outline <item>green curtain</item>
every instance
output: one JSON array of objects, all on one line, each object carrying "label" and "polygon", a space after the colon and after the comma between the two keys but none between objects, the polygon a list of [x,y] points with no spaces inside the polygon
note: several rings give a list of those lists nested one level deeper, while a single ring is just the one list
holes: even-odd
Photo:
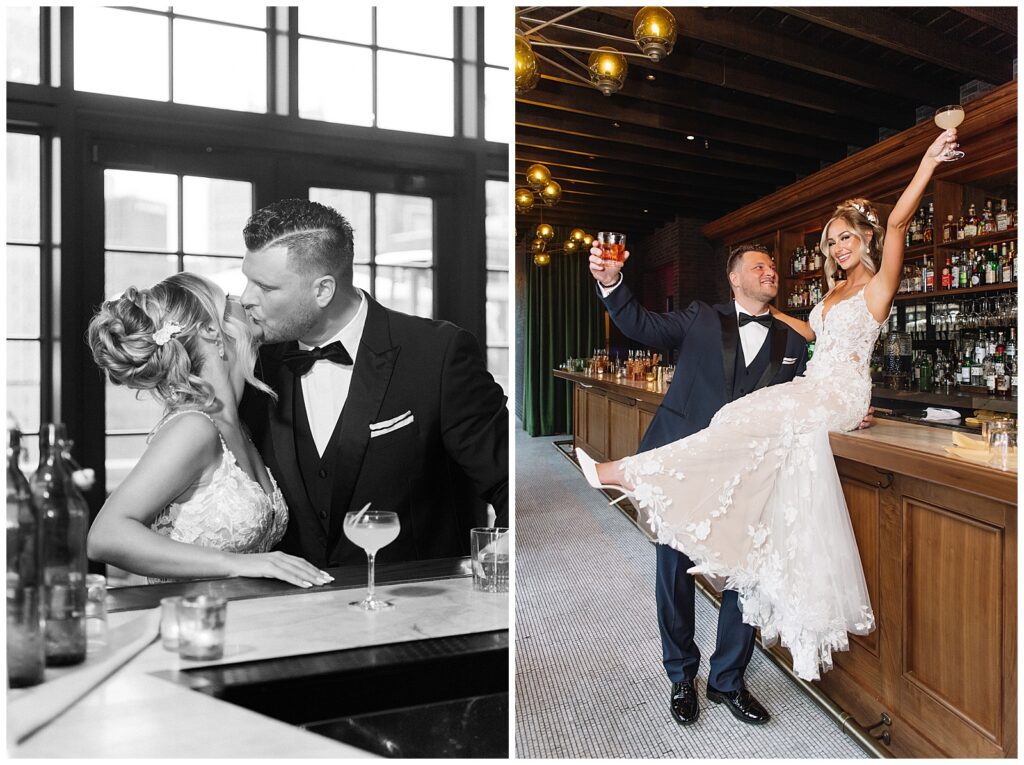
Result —
[{"label": "green curtain", "polygon": [[523,429],[532,436],[570,432],[572,420],[572,399],[570,382],[553,377],[552,371],[570,357],[590,357],[595,349],[604,345],[603,328],[603,306],[598,298],[586,254],[552,254],[550,265],[542,267],[535,266],[530,255],[527,260],[525,336],[524,351],[523,411]]}]

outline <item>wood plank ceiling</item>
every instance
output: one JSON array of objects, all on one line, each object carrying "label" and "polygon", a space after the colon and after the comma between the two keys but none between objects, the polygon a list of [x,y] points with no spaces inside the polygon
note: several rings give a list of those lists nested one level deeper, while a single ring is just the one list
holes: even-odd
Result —
[{"label": "wood plank ceiling", "polygon": [[[516,99],[516,187],[525,185],[525,168],[536,162],[545,164],[563,189],[560,204],[516,216],[519,238],[528,241],[540,219],[558,226],[579,226],[591,232],[606,227],[644,235],[678,215],[712,220],[755,200],[916,123],[917,109],[960,102],[960,86],[977,79],[997,86],[1012,79],[1017,46],[1017,11],[1013,7],[963,8],[915,7],[803,7],[789,8],[729,7],[673,8],[679,35],[672,53],[659,63],[631,57],[624,88],[609,97],[540,60],[539,86]],[[638,8],[596,7],[581,10],[541,33],[556,42],[593,48],[608,43],[566,27],[632,38],[632,20]],[[517,9],[517,25],[524,30],[567,13],[568,7]],[[969,103],[962,139],[969,146]],[[549,47],[543,53],[577,69]],[[589,53],[574,52],[584,64]],[[631,50],[622,43],[610,43],[620,50]]]}]

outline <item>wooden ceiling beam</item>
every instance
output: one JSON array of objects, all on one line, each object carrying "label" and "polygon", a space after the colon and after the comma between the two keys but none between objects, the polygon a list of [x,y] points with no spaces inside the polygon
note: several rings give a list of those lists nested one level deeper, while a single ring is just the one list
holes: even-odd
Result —
[{"label": "wooden ceiling beam", "polygon": [[580,139],[592,138],[640,147],[654,154],[665,152],[687,156],[792,172],[798,174],[805,174],[820,169],[819,161],[767,151],[751,151],[710,139],[710,147],[705,149],[702,141],[687,141],[684,137],[666,136],[663,132],[649,129],[632,127],[626,124],[616,127],[609,121],[561,112],[556,115],[545,110],[526,105],[517,105],[515,119],[517,132],[524,128],[551,132]]},{"label": "wooden ceiling beam", "polygon": [[676,170],[609,159],[592,159],[526,147],[517,147],[516,158],[525,167],[535,163],[545,164],[555,172],[557,178],[560,174],[584,180],[592,176],[599,179],[606,177],[619,178],[641,184],[665,184],[667,188],[689,187],[728,192],[737,188],[756,198],[776,190],[777,186],[767,182],[757,182],[749,179],[741,181],[709,175],[700,174],[693,171],[681,172]]},{"label": "wooden ceiling beam", "polygon": [[[725,95],[729,89],[829,114],[851,117],[894,129],[914,124],[914,110],[907,102],[880,94],[878,98],[867,101],[856,101],[825,87],[819,88],[796,83],[786,83],[785,88],[780,88],[778,78],[738,63],[727,63],[705,56],[684,43],[676,45],[671,55],[657,64],[636,63],[636,67],[649,66],[653,71],[722,88]],[[600,8],[581,16],[576,23],[594,31],[628,36],[628,25],[608,23],[603,13],[608,9]],[[559,29],[550,31],[551,38],[561,42],[593,44],[593,38]],[[537,18],[553,18],[557,9],[537,9],[530,15]],[[636,80],[630,77],[625,88],[631,88]],[[546,72],[549,68],[542,65],[541,69]],[[919,98],[909,103],[920,103]]]},{"label": "wooden ceiling beam", "polygon": [[966,44],[951,45],[948,37],[928,27],[911,22],[879,8],[867,7],[807,7],[785,7],[776,9],[809,22],[893,50],[905,56],[918,59],[997,85],[1011,80],[1013,76],[1012,61],[1008,58],[993,56]]},{"label": "wooden ceiling beam", "polygon": [[778,187],[792,182],[797,175],[794,171],[770,170],[754,168],[749,165],[662,152],[651,152],[645,148],[615,143],[596,138],[592,139],[575,136],[571,137],[549,131],[538,131],[525,127],[518,127],[516,133],[517,154],[520,147],[555,151],[578,157],[593,156],[597,159],[610,159],[686,172],[692,172],[742,181],[769,182]]},{"label": "wooden ceiling beam", "polygon": [[845,156],[845,144],[825,140],[807,135],[799,136],[780,133],[772,128],[770,111],[764,113],[761,127],[688,109],[646,102],[640,109],[628,99],[608,98],[592,88],[576,88],[554,87],[535,90],[516,98],[518,115],[520,105],[555,110],[559,119],[569,114],[599,121],[603,124],[613,121],[673,134],[684,140],[687,135],[698,135],[703,138],[792,155],[815,158]]},{"label": "wooden ceiling beam", "polygon": [[[821,49],[796,37],[742,22],[727,16],[725,12],[717,8],[675,7],[671,10],[676,19],[679,37],[697,40],[768,60],[857,86],[889,93],[914,103],[941,104],[954,102],[956,94],[954,87],[942,87],[886,66],[832,51],[825,55]],[[635,11],[627,8],[601,8],[602,12],[631,21]]]},{"label": "wooden ceiling beam", "polygon": [[1012,36],[1018,37],[1017,10],[1015,6],[1007,6],[1005,7],[952,7],[951,9],[972,19],[980,22]]}]

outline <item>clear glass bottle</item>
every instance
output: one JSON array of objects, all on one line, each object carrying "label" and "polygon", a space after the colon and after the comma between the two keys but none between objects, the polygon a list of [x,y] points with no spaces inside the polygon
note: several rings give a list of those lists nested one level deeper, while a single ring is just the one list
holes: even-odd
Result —
[{"label": "clear glass bottle", "polygon": [[45,665],[43,595],[43,527],[38,505],[34,502],[28,482],[17,463],[21,452],[21,433],[8,422],[7,474],[7,619],[6,626],[8,683],[11,688],[27,687],[43,682]]},{"label": "clear glass bottle", "polygon": [[40,465],[31,480],[32,493],[43,517],[44,541],[43,548],[46,615],[46,662],[49,667],[77,664],[85,659],[87,642],[85,609],[86,593],[85,575],[87,571],[86,540],[88,521],[88,506],[71,479],[72,472],[64,457],[66,433],[64,424],[46,423],[40,431]]}]

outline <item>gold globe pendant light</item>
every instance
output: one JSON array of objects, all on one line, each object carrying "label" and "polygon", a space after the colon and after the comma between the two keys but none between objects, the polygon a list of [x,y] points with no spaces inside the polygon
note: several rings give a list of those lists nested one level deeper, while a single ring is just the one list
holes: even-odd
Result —
[{"label": "gold globe pendant light", "polygon": [[515,95],[522,95],[531,90],[538,84],[540,76],[537,65],[537,59],[527,39],[517,31],[515,38]]},{"label": "gold globe pendant light", "polygon": [[542,164],[533,164],[527,168],[526,173],[527,183],[534,191],[539,192],[551,181],[551,173],[549,169]]},{"label": "gold globe pendant light", "polygon": [[549,181],[541,190],[540,195],[545,205],[550,207],[555,205],[560,201],[562,193],[561,186],[555,181]]},{"label": "gold globe pendant light", "polygon": [[583,243],[589,252],[589,250],[593,242],[593,236],[589,234],[585,234],[583,238]]},{"label": "gold globe pendant light", "polygon": [[576,251],[578,247],[578,242],[571,238],[565,241],[563,245],[563,251],[566,253],[572,253]]},{"label": "gold globe pendant light", "polygon": [[536,266],[547,266],[550,262],[550,255],[547,253],[542,251],[534,254],[533,260]]},{"label": "gold globe pendant light", "polygon": [[528,188],[516,188],[515,195],[515,203],[516,211],[520,213],[525,213],[532,209],[535,201],[533,192]]},{"label": "gold globe pendant light", "polygon": [[639,10],[633,19],[634,37],[641,51],[654,62],[659,62],[670,54],[677,38],[677,29],[675,17],[665,7],[647,6]]},{"label": "gold globe pendant light", "polygon": [[570,231],[569,235],[569,239],[577,243],[577,244],[582,243],[585,237],[585,232],[579,228],[575,228]]},{"label": "gold globe pendant light", "polygon": [[554,236],[554,229],[550,224],[542,223],[536,227],[536,238],[546,241],[552,240]]},{"label": "gold globe pendant light", "polygon": [[600,92],[607,97],[622,89],[628,70],[626,58],[609,46],[603,46],[590,54],[588,65],[591,80]]},{"label": "gold globe pendant light", "polygon": [[546,248],[546,244],[545,240],[538,238],[534,238],[531,243],[531,249],[534,253],[543,252]]}]

